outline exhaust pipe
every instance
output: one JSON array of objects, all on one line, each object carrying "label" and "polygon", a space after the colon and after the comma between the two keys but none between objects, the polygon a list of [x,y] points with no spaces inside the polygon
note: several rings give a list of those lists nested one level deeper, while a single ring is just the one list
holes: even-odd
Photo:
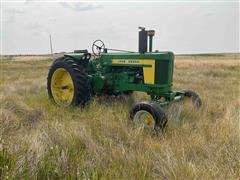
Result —
[{"label": "exhaust pipe", "polygon": [[146,27],[139,27],[140,31],[139,32],[139,36],[138,51],[140,53],[146,53],[148,49],[148,35],[149,37],[149,51],[147,52],[152,52],[153,36],[155,35],[155,31],[153,30],[146,31],[145,28]]}]

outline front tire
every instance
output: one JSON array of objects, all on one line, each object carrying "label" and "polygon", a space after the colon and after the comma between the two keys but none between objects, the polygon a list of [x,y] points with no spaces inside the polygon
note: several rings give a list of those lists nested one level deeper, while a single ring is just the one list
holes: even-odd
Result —
[{"label": "front tire", "polygon": [[167,117],[164,111],[163,110],[160,106],[160,105],[155,102],[139,102],[135,104],[130,111],[130,118],[137,124],[142,124],[145,128],[155,130],[161,129],[160,130],[163,132],[166,126],[167,122]]},{"label": "front tire", "polygon": [[200,108],[202,104],[202,101],[200,97],[197,93],[192,90],[184,90],[184,95],[192,100],[193,106],[197,108]]},{"label": "front tire", "polygon": [[69,57],[61,57],[54,61],[52,65],[49,70],[47,81],[47,85],[48,95],[51,100],[52,98],[54,102],[59,105],[64,107],[72,105],[84,105],[89,101],[90,97],[90,87],[89,80],[84,68],[81,64],[75,62],[75,60]]}]

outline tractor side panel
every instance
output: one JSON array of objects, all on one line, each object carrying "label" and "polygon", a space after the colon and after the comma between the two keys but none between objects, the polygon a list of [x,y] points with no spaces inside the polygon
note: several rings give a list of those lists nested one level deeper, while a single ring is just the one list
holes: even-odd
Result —
[{"label": "tractor side panel", "polygon": [[146,93],[155,95],[164,96],[170,96],[172,90],[173,70],[174,54],[170,52],[159,52],[157,53],[147,53],[143,54],[139,53],[103,53],[100,59],[100,62],[102,66],[102,73],[105,74],[105,87],[110,88],[110,90],[117,92],[126,91],[130,90],[148,92]]},{"label": "tractor side panel", "polygon": [[144,83],[147,84],[154,84],[155,82],[155,60],[153,59],[143,59],[139,60],[131,59],[112,59],[112,64],[117,65],[138,65],[143,67]]},{"label": "tractor side panel", "polygon": [[170,63],[169,65],[169,61],[156,61],[155,72],[156,72],[155,75],[155,83],[158,84],[168,84],[170,79],[169,75],[168,77],[169,72],[168,74]]},{"label": "tractor side panel", "polygon": [[155,60],[143,60],[143,64],[146,65],[150,65],[146,67],[143,67],[143,71],[144,81],[145,84],[154,84],[155,82]]}]

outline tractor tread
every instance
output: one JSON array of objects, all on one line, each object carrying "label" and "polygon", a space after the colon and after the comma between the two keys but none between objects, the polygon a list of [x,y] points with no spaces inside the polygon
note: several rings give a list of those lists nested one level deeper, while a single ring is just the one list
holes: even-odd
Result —
[{"label": "tractor tread", "polygon": [[74,84],[74,96],[71,105],[75,105],[75,106],[79,105],[84,106],[90,99],[90,84],[87,73],[86,72],[84,67],[80,64],[70,57],[63,56],[65,57],[61,57],[55,60],[49,70],[48,78],[47,79],[48,83],[47,84],[48,94],[50,98],[53,98],[51,91],[51,79],[52,75],[57,68],[60,67],[67,69],[71,76]]}]

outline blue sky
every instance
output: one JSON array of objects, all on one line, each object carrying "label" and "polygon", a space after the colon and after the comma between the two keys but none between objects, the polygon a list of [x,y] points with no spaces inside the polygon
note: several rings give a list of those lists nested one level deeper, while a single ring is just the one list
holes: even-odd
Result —
[{"label": "blue sky", "polygon": [[93,2],[95,3],[72,2],[39,2],[29,1],[15,2],[5,1],[1,3],[2,15],[2,26],[1,30],[2,34],[2,50],[3,54],[30,54],[49,53],[50,49],[49,44],[49,34],[52,34],[53,46],[54,52],[69,51],[76,49],[87,49],[91,50],[91,44],[96,39],[102,39],[105,43],[106,47],[137,51],[138,46],[138,26],[144,26],[148,29],[155,29],[156,33],[154,39],[154,50],[172,51],[178,54],[184,53],[208,53],[231,52],[239,52],[239,2],[174,2],[168,3],[164,2],[146,3],[148,2],[129,3]]}]

